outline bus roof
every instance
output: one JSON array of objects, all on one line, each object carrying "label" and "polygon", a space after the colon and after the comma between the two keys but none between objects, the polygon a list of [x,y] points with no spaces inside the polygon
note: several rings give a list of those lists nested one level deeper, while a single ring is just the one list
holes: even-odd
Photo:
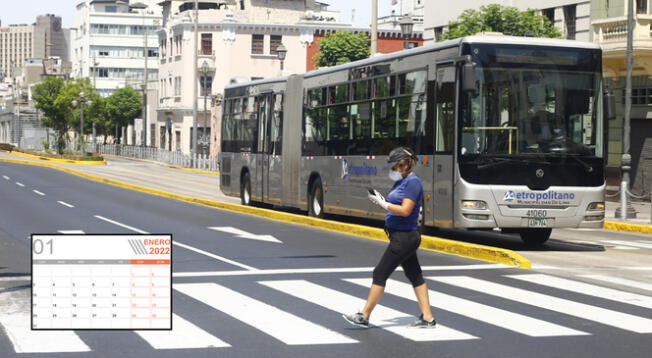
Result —
[{"label": "bus roof", "polygon": [[[303,74],[304,78],[311,78],[317,76],[339,71],[404,57],[410,55],[415,55],[458,46],[463,43],[481,43],[490,44],[521,45],[559,47],[590,49],[600,49],[600,46],[594,43],[571,40],[544,38],[496,35],[487,35],[483,36],[469,36],[426,45],[416,48],[385,54],[376,55],[370,58],[335,66],[311,71]],[[287,81],[288,76],[283,77],[271,78],[248,82],[231,84],[225,87],[225,89],[242,87],[270,83]]]}]

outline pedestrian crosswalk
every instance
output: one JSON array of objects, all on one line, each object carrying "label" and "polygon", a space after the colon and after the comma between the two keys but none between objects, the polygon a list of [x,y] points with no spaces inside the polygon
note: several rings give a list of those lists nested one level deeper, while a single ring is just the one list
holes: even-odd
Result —
[{"label": "pedestrian crosswalk", "polygon": [[[415,318],[418,307],[411,285],[397,279],[387,281],[385,297],[374,311],[370,321],[375,330],[362,332],[350,326],[340,318],[341,313],[351,313],[363,307],[371,280],[366,273],[343,274],[339,277],[302,275],[299,279],[277,278],[264,275],[253,277],[246,289],[239,285],[232,287],[229,282],[180,282],[173,285],[175,296],[183,307],[174,311],[172,331],[132,331],[134,335],[154,350],[217,349],[237,349],[266,336],[268,342],[290,346],[355,345],[369,343],[370,336],[393,337],[420,344],[439,342],[480,342],[493,339],[498,335],[512,335],[532,338],[600,336],[616,330],[626,334],[652,335],[652,289],[642,282],[636,289],[650,294],[630,293],[626,288],[635,284],[634,280],[616,279],[625,289],[621,290],[600,286],[601,282],[618,283],[605,276],[563,278],[546,274],[506,272],[496,276],[451,274],[443,271],[438,275],[426,275],[431,303],[439,322],[436,329],[416,329],[407,327]],[[82,335],[77,331],[30,331],[29,289],[0,292],[0,344],[8,340],[14,353],[51,353],[88,352],[97,349],[88,337],[95,332],[87,331]],[[246,333],[246,337],[237,340],[224,329],[224,324]],[[201,312],[199,320],[197,315],[188,316],[189,312]],[[256,296],[251,295],[251,287],[255,288]],[[0,347],[0,356],[7,352]],[[120,347],[127,352],[130,347]]]}]

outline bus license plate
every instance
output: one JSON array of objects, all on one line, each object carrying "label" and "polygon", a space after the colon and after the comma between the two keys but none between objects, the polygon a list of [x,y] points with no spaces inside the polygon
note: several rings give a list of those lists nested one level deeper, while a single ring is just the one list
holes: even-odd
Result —
[{"label": "bus license plate", "polygon": [[527,217],[528,223],[528,227],[535,228],[544,228],[548,227],[548,219],[544,217],[529,217],[528,219]]}]

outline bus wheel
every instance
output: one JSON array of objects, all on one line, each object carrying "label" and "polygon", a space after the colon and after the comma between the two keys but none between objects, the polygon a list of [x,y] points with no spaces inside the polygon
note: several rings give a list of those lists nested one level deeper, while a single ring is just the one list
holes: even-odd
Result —
[{"label": "bus wheel", "polygon": [[519,233],[522,240],[526,245],[532,245],[530,246],[540,245],[544,244],[549,238],[553,229],[547,228],[528,228],[526,229],[520,229]]},{"label": "bus wheel", "polygon": [[243,176],[242,176],[240,192],[241,204],[243,205],[250,206],[251,204],[251,189],[250,176],[248,172],[245,172]]},{"label": "bus wheel", "polygon": [[313,183],[310,190],[309,203],[309,216],[319,218],[323,218],[324,214],[323,211],[323,191],[321,181],[318,177]]}]

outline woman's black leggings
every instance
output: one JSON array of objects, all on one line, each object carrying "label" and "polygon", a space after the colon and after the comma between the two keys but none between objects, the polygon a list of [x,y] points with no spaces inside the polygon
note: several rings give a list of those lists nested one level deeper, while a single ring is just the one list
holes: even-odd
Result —
[{"label": "woman's black leggings", "polygon": [[408,231],[399,231],[390,229],[386,229],[389,236],[390,242],[380,261],[375,268],[373,272],[373,284],[384,287],[388,278],[400,264],[403,268],[406,276],[415,288],[425,283],[420,265],[417,258],[416,252],[422,239],[418,230]]}]

